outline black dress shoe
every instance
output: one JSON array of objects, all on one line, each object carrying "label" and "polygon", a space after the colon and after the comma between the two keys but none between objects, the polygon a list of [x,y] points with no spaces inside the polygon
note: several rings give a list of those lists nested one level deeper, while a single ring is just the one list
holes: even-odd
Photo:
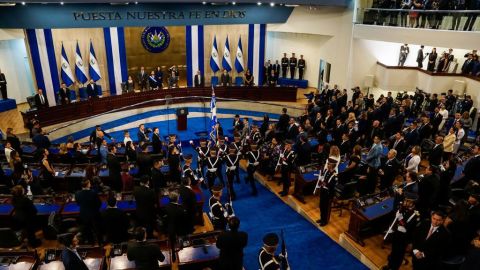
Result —
[{"label": "black dress shoe", "polygon": [[319,224],[323,222],[321,221],[323,220],[319,219],[315,222],[318,223],[319,223]]},{"label": "black dress shoe", "polygon": [[321,226],[322,227],[327,225],[327,222],[322,222],[318,224]]}]

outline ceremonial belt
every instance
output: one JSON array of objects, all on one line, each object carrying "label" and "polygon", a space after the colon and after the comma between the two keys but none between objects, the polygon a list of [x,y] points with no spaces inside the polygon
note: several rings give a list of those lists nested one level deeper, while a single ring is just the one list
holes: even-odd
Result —
[{"label": "ceremonial belt", "polygon": [[[291,151],[287,154],[286,158],[288,161],[288,159],[292,153],[292,151]],[[282,164],[288,166],[289,165],[286,161],[282,161]]]},{"label": "ceremonial belt", "polygon": [[220,218],[214,216],[213,213],[213,208],[217,205],[221,208],[223,208],[222,203],[221,205],[220,201],[217,201],[217,202],[210,206],[210,211],[209,216],[210,216],[212,220],[219,220]]},{"label": "ceremonial belt", "polygon": [[228,154],[227,158],[231,165],[232,163],[232,166],[227,166],[227,167],[226,171],[229,172],[227,171],[232,171],[236,170],[237,166],[234,164],[236,164],[238,160],[238,156],[236,157],[235,162],[231,162],[233,161],[231,160],[229,155]]},{"label": "ceremonial belt", "polygon": [[278,262],[276,261],[274,256],[272,256],[272,259],[268,261],[264,264],[262,263],[261,258],[262,253],[266,252],[266,251],[263,247],[262,250],[259,255],[259,263],[261,267],[261,270],[262,270],[266,269],[269,265],[273,263],[277,263],[278,265]]},{"label": "ceremonial belt", "polygon": [[217,171],[217,167],[216,169],[215,166],[218,162],[219,160],[217,157],[217,159],[212,165],[212,161],[211,163],[210,159],[207,159],[207,160],[211,166],[213,168],[208,168],[206,169],[210,172],[215,172]]},{"label": "ceremonial belt", "polygon": [[257,161],[260,155],[260,153],[259,151],[257,156],[256,158],[253,152],[249,152],[252,157],[254,158],[254,162],[252,163],[251,164],[249,160],[248,162],[248,166],[252,165],[254,166],[258,166],[259,162]]}]

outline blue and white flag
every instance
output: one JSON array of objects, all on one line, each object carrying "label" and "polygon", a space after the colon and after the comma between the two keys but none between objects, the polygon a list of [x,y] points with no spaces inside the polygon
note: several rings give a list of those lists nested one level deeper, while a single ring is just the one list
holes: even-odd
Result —
[{"label": "blue and white flag", "polygon": [[215,132],[215,126],[217,122],[217,113],[216,100],[213,85],[212,88],[212,93],[210,105],[211,119],[211,125],[210,123],[211,128],[211,132],[210,132],[212,140],[215,140],[215,135],[213,135]]},{"label": "blue and white flag", "polygon": [[79,46],[78,42],[77,40],[76,48],[75,67],[75,74],[78,81],[79,82],[83,84],[85,84],[88,80],[86,73],[85,68]]},{"label": "blue and white flag", "polygon": [[238,74],[244,71],[243,51],[242,47],[241,38],[240,36],[238,43],[236,55],[235,62],[235,68]]},{"label": "blue and white flag", "polygon": [[223,68],[229,72],[232,70],[232,66],[230,54],[229,43],[228,36],[227,36],[224,48],[223,58],[222,60],[222,64]]},{"label": "blue and white flag", "polygon": [[214,73],[220,70],[220,63],[218,55],[218,51],[217,46],[216,37],[215,35],[212,47],[210,62],[210,66],[211,68]]},{"label": "blue and white flag", "polygon": [[95,82],[101,79],[101,75],[100,70],[96,57],[92,41],[90,41],[90,48],[89,67],[89,71],[90,79],[94,80]]},{"label": "blue and white flag", "polygon": [[67,55],[66,54],[63,43],[62,42],[61,59],[61,76],[62,80],[67,86],[71,86],[74,82],[74,78],[73,73],[70,66]]}]

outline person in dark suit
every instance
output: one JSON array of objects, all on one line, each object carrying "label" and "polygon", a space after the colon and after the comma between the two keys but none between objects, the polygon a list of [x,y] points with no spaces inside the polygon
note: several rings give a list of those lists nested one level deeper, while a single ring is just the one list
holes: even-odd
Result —
[{"label": "person in dark suit", "polygon": [[231,79],[229,74],[227,70],[225,69],[224,68],[221,76],[220,79],[220,84],[225,87],[231,85]]},{"label": "person in dark suit", "polygon": [[425,58],[424,51],[423,53],[424,45],[421,45],[419,51],[418,49],[417,58],[416,60],[418,68],[423,68],[423,62]]},{"label": "person in dark suit", "polygon": [[298,133],[299,135],[298,127],[295,122],[295,120],[294,118],[290,118],[289,122],[289,126],[288,126],[286,135],[286,139],[291,139],[289,140],[295,141],[297,137]]},{"label": "person in dark suit", "polygon": [[78,234],[67,234],[59,239],[61,243],[65,246],[61,254],[61,258],[63,265],[65,269],[74,270],[88,270],[87,266],[76,249],[80,241]]},{"label": "person in dark suit", "polygon": [[163,143],[159,132],[159,128],[157,127],[156,126],[153,130],[153,134],[151,140],[152,140],[153,154],[158,154],[162,153],[163,147]]},{"label": "person in dark suit", "polygon": [[412,250],[413,248],[413,270],[421,270],[440,269],[441,260],[450,240],[450,237],[448,232],[443,225],[445,218],[445,214],[438,212],[433,212],[431,215],[431,222],[420,226],[414,234]]},{"label": "person in dark suit", "polygon": [[172,261],[176,261],[175,250],[175,243],[178,236],[184,236],[189,233],[187,212],[183,205],[178,203],[179,195],[177,191],[171,191],[168,196],[170,200],[169,204],[164,209],[165,213],[165,217],[166,229],[168,235],[172,250]]},{"label": "person in dark suit", "polygon": [[138,177],[139,176],[140,177],[145,175],[148,176],[150,175],[150,170],[152,166],[152,160],[151,156],[147,153],[147,146],[146,144],[142,144],[140,148],[143,150],[137,154],[137,158],[136,163],[139,169]]},{"label": "person in dark suit", "polygon": [[64,82],[63,84],[62,82],[61,87],[58,92],[61,104],[64,105],[69,104],[71,101],[70,97],[70,93],[71,93],[69,88],[68,88]]},{"label": "person in dark suit", "polygon": [[280,75],[280,71],[281,65],[280,65],[278,60],[276,60],[275,64],[272,65],[272,70],[274,71],[275,75],[276,78],[278,79]]},{"label": "person in dark suit", "polygon": [[80,211],[79,218],[81,231],[84,238],[88,243],[93,244],[94,242],[94,236],[96,233],[98,238],[99,227],[98,222],[100,219],[100,214],[99,210],[101,205],[101,202],[99,198],[97,193],[91,189],[91,183],[89,179],[87,179],[82,182],[82,190],[76,192],[75,196],[75,200],[79,207]]},{"label": "person in dark suit", "polygon": [[41,130],[41,132],[35,135],[32,139],[32,141],[37,148],[40,149],[40,148],[47,149],[51,146],[51,143],[49,139],[46,135],[46,132],[43,130]]},{"label": "person in dark suit", "polygon": [[435,107],[434,110],[434,114],[432,117],[431,123],[433,128],[432,133],[432,134],[436,134],[439,131],[440,125],[441,124],[443,119],[443,115],[440,113],[440,109],[437,107]]},{"label": "person in dark suit", "polygon": [[182,205],[185,209],[187,213],[187,218],[188,222],[186,225],[186,230],[188,234],[194,233],[194,223],[197,212],[196,208],[197,204],[196,195],[191,186],[191,179],[188,177],[183,177],[182,180],[182,185],[179,189],[179,195],[182,201]]},{"label": "person in dark suit", "polygon": [[384,190],[390,188],[392,185],[398,173],[400,166],[399,162],[396,158],[397,154],[397,150],[391,149],[388,153],[386,158],[382,159],[381,165],[379,169],[378,173],[380,177],[380,190]]},{"label": "person in dark suit", "polygon": [[37,91],[37,93],[34,98],[37,109],[41,110],[49,107],[49,103],[47,98],[43,92],[43,91],[40,87]]},{"label": "person in dark suit", "polygon": [[428,60],[427,71],[434,72],[437,56],[436,48],[433,48],[431,52],[428,57]]},{"label": "person in dark suit", "polygon": [[149,90],[158,90],[159,86],[161,85],[160,82],[157,81],[157,78],[155,74],[155,71],[152,70],[148,79]]},{"label": "person in dark suit", "polygon": [[92,78],[89,82],[89,83],[86,88],[87,88],[87,95],[89,99],[98,97],[98,87],[94,80]]},{"label": "person in dark suit", "polygon": [[120,162],[116,156],[117,149],[116,148],[114,144],[112,144],[108,146],[107,162],[107,166],[109,170],[109,176],[110,182],[112,189],[118,192],[120,192],[123,190],[122,185],[121,170],[121,166]]},{"label": "person in dark suit", "polygon": [[163,160],[159,159],[157,159],[153,161],[153,166],[151,170],[151,184],[153,189],[157,192],[162,188],[165,188],[167,185],[166,178],[161,169],[163,165]]},{"label": "person in dark suit", "polygon": [[229,231],[225,231],[220,234],[217,239],[216,244],[217,248],[220,249],[219,266],[221,270],[239,270],[243,269],[243,250],[246,246],[248,242],[248,234],[245,232],[239,231],[240,221],[237,217],[231,217],[228,222]]},{"label": "person in dark suit", "polygon": [[452,184],[452,188],[464,188],[468,182],[470,180],[474,180],[478,182],[479,179],[480,181],[480,146],[476,145],[474,145],[471,151],[473,155],[473,157],[468,160],[464,167],[463,171],[462,176],[458,181]]},{"label": "person in dark suit", "polygon": [[145,128],[144,124],[140,124],[139,127],[137,134],[137,141],[140,145],[141,142],[148,143],[150,142],[149,135],[149,134],[151,131],[151,129],[145,129]]},{"label": "person in dark suit", "polygon": [[279,118],[278,124],[277,125],[277,129],[280,131],[278,132],[284,133],[286,132],[289,125],[290,117],[287,113],[287,108],[282,108],[282,113]]},{"label": "person in dark suit", "polygon": [[143,175],[140,180],[140,186],[134,188],[134,192],[133,192],[136,202],[136,216],[138,223],[142,226],[146,228],[148,238],[152,238],[155,225],[157,209],[157,197],[154,190],[150,188],[149,183],[149,176]]},{"label": "person in dark suit", "polygon": [[159,269],[158,261],[164,262],[165,258],[159,246],[154,243],[150,243],[146,241],[147,238],[146,229],[142,227],[138,227],[134,232],[135,236],[135,242],[130,242],[127,247],[127,256],[128,260],[135,262],[135,269],[144,270],[152,270]]},{"label": "person in dark suit", "polygon": [[467,58],[462,66],[461,70],[462,74],[470,74],[474,66],[473,55],[474,54],[468,54]]},{"label": "person in dark suit", "polygon": [[194,77],[194,86],[197,87],[204,87],[205,83],[205,81],[204,77],[201,73],[199,69],[196,73],[196,75]]},{"label": "person in dark suit", "polygon": [[158,83],[158,87],[163,88],[163,73],[160,66],[157,66],[156,70],[155,71],[155,76]]},{"label": "person in dark suit", "polygon": [[406,143],[404,137],[405,136],[403,132],[402,131],[398,131],[395,135],[395,140],[390,143],[389,148],[389,149],[393,149],[397,151],[397,155],[399,159],[403,159],[404,154],[406,149]]},{"label": "person in dark suit", "polygon": [[6,79],[5,74],[0,71],[0,91],[3,99],[7,99],[7,83]]},{"label": "person in dark suit", "polygon": [[142,66],[140,70],[137,75],[137,81],[139,85],[141,91],[145,91],[147,88],[148,75],[143,66]]},{"label": "person in dark suit", "polygon": [[25,190],[21,185],[17,185],[12,188],[12,204],[14,210],[12,216],[13,229],[20,230],[24,231],[27,237],[29,244],[33,247],[38,247],[42,242],[35,237],[36,226],[36,220],[37,210],[33,203],[30,199],[25,196]]},{"label": "person in dark suit", "polygon": [[119,244],[123,242],[128,241],[129,237],[128,231],[130,224],[129,218],[125,212],[117,208],[117,201],[113,193],[108,196],[107,202],[107,208],[101,213],[102,221],[102,230],[105,235],[105,239],[108,243]]},{"label": "person in dark suit", "polygon": [[438,135],[435,139],[435,144],[429,153],[429,158],[428,158],[430,166],[431,165],[440,166],[441,162],[442,162],[443,150],[444,150],[443,145],[443,137]]}]

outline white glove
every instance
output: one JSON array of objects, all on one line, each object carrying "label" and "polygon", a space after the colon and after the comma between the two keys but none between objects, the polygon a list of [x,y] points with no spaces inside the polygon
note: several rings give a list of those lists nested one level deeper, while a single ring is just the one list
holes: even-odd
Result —
[{"label": "white glove", "polygon": [[180,143],[176,145],[179,147],[183,146],[181,144],[181,143],[180,141]]},{"label": "white glove", "polygon": [[224,141],[228,141],[228,137],[223,138],[226,140]]},{"label": "white glove", "polygon": [[249,138],[250,140],[250,136],[246,136],[247,141]]},{"label": "white glove", "polygon": [[284,155],[282,154],[280,154],[280,158],[284,158]]},{"label": "white glove", "polygon": [[189,143],[193,145],[193,140],[190,140]]},{"label": "white glove", "polygon": [[398,219],[402,219],[403,217],[402,213],[398,212],[396,214],[396,218]]},{"label": "white glove", "polygon": [[397,230],[400,232],[405,233],[406,233],[406,228],[403,226],[398,226]]}]

